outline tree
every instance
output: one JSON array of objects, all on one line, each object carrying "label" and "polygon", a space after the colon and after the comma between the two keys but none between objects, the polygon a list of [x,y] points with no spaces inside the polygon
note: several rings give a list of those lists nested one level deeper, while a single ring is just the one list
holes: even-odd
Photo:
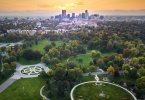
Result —
[{"label": "tree", "polygon": [[128,72],[128,74],[130,77],[131,78],[137,79],[136,78],[138,77],[137,73],[137,69],[133,67],[131,67]]},{"label": "tree", "polygon": [[78,42],[75,40],[71,42],[71,45],[73,48],[78,46]]},{"label": "tree", "polygon": [[16,56],[16,53],[13,49],[10,54],[12,55],[10,56]]},{"label": "tree", "polygon": [[52,58],[51,61],[52,65],[53,63],[54,65],[59,63],[59,59],[57,58]]},{"label": "tree", "polygon": [[41,71],[39,76],[43,78],[47,78],[48,77],[47,73],[43,70],[44,71]]},{"label": "tree", "polygon": [[96,48],[96,42],[93,41],[89,41],[88,45],[87,49],[88,47],[88,50],[91,50]]},{"label": "tree", "polygon": [[100,57],[101,56],[101,52],[99,51],[96,52],[96,57]]},{"label": "tree", "polygon": [[114,69],[110,64],[110,67],[108,67],[107,72],[109,74],[113,74],[114,75],[115,70]]},{"label": "tree", "polygon": [[53,54],[54,57],[59,57],[60,53],[61,52],[57,49],[54,48],[52,49],[54,53]]},{"label": "tree", "polygon": [[54,78],[58,81],[61,81],[64,77],[66,73],[66,71],[62,68],[59,67],[54,70],[54,75],[53,73]]},{"label": "tree", "polygon": [[3,71],[7,72],[10,67],[11,66],[7,63],[5,63],[1,66],[3,67]]},{"label": "tree", "polygon": [[145,93],[145,76],[141,76],[143,77],[137,79],[136,84],[136,86],[140,94],[144,95]]},{"label": "tree", "polygon": [[124,72],[124,74],[128,74],[128,72],[131,67],[129,64],[124,64],[123,63],[122,68]]},{"label": "tree", "polygon": [[38,60],[39,59],[43,56],[42,55],[40,51],[36,50],[34,52],[33,50],[34,58],[34,59]]},{"label": "tree", "polygon": [[139,59],[135,57],[130,60],[130,64],[135,67],[139,64]]},{"label": "tree", "polygon": [[123,49],[123,57],[126,58],[131,54],[131,52],[129,48],[125,48],[127,49]]},{"label": "tree", "polygon": [[48,53],[47,53],[50,58],[52,59],[54,57],[54,53],[52,49],[50,49]]},{"label": "tree", "polygon": [[145,76],[145,68],[142,67],[139,69],[139,73],[140,77]]},{"label": "tree", "polygon": [[93,50],[92,49],[91,54],[92,57],[96,57],[97,52],[95,51],[97,50]]},{"label": "tree", "polygon": [[114,49],[113,48],[113,43],[110,41],[108,41],[107,45],[107,49],[110,50]]},{"label": "tree", "polygon": [[53,76],[53,70],[51,69],[49,71],[48,69],[47,75],[50,76],[48,77]]},{"label": "tree", "polygon": [[49,51],[52,47],[52,45],[46,45],[44,48],[45,52],[49,52]]},{"label": "tree", "polygon": [[63,63],[59,63],[55,65],[57,66],[56,67],[66,68],[65,67],[65,65]]},{"label": "tree", "polygon": [[16,62],[11,62],[10,65],[12,69],[15,69],[16,67]]},{"label": "tree", "polygon": [[56,44],[54,41],[51,41],[51,44],[53,47],[57,45]]},{"label": "tree", "polygon": [[4,52],[5,52],[6,48],[4,45],[2,48],[1,46],[1,51]]},{"label": "tree", "polygon": [[144,64],[145,62],[145,57],[138,57],[139,61],[140,64]]},{"label": "tree", "polygon": [[74,68],[75,72],[75,76],[79,78],[82,77],[83,71],[79,68]]},{"label": "tree", "polygon": [[87,52],[83,51],[86,49],[82,46],[84,45],[78,45],[77,48],[78,52],[83,54]]},{"label": "tree", "polygon": [[78,78],[79,79],[81,77],[83,72],[82,71],[80,68],[76,68],[72,69],[69,69],[68,72],[68,77],[71,82],[76,82]]},{"label": "tree", "polygon": [[22,57],[26,59],[27,60],[33,60],[34,56],[33,50],[31,49],[27,49],[23,51]]},{"label": "tree", "polygon": [[96,67],[92,65],[93,66],[89,66],[89,68],[91,71],[91,72],[97,69],[96,68]]},{"label": "tree", "polygon": [[115,69],[114,76],[117,77],[119,76],[119,69],[117,65],[113,65],[114,71]]},{"label": "tree", "polygon": [[73,69],[78,66],[77,65],[75,62],[74,62],[67,62],[66,66],[67,66],[68,69]]},{"label": "tree", "polygon": [[68,69],[68,77],[70,81],[74,82],[75,80],[75,70],[73,69]]},{"label": "tree", "polygon": [[10,56],[8,59],[8,63],[11,64],[9,63],[14,62],[18,59],[14,56]]},{"label": "tree", "polygon": [[63,52],[63,57],[65,58],[69,58],[71,55],[71,51],[69,49],[65,49]]},{"label": "tree", "polygon": [[97,66],[99,66],[99,67],[103,64],[103,60],[102,59],[98,59],[97,62]]},{"label": "tree", "polygon": [[131,50],[131,54],[133,57],[138,55],[139,54],[139,50],[138,49],[134,47],[135,48],[131,48],[130,52]]},{"label": "tree", "polygon": [[47,55],[49,54],[45,54],[41,59],[42,62],[48,64],[49,64],[50,60],[49,56]]}]

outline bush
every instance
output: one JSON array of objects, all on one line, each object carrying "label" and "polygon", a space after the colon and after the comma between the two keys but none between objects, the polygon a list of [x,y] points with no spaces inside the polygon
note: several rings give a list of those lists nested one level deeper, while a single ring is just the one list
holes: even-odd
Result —
[{"label": "bush", "polygon": [[45,71],[41,71],[39,76],[43,78],[47,78],[48,76],[46,72]]}]

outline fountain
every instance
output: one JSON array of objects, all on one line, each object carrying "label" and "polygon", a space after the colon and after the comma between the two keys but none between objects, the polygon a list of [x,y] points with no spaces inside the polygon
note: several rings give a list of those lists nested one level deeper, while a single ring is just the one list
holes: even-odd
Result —
[{"label": "fountain", "polygon": [[99,81],[99,76],[98,78],[97,73],[95,76],[96,82],[97,80],[96,85],[102,85]]}]

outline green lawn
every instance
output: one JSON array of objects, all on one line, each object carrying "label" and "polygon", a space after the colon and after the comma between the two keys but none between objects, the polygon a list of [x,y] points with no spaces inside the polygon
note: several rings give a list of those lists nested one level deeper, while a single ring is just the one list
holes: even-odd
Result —
[{"label": "green lawn", "polygon": [[47,45],[52,43],[48,40],[40,40],[42,41],[38,41],[38,45],[34,44],[32,46],[33,51],[34,50],[38,50],[42,52],[43,54],[45,51],[43,48]]},{"label": "green lawn", "polygon": [[40,88],[44,85],[46,80],[41,78],[31,78],[27,79],[21,79],[16,81],[5,90],[1,93],[0,94],[0,100],[42,100],[41,96],[40,95]]},{"label": "green lawn", "polygon": [[[75,99],[73,100],[80,100],[78,99],[86,100],[120,100],[124,98],[132,98],[132,97],[129,93],[122,89],[118,87],[108,84],[102,84],[101,86],[97,86],[94,81],[93,83],[89,83],[85,84],[82,85],[77,87],[75,90],[73,95]],[[99,97],[99,95],[102,91],[104,92],[106,96],[104,98]],[[109,96],[109,99],[107,99],[106,95],[107,96]]]},{"label": "green lawn", "polygon": [[[69,61],[70,62],[76,62],[78,66],[85,67],[87,68],[86,72],[90,72],[91,70],[89,68],[90,64],[89,66],[90,61],[94,61],[92,60],[94,59],[88,51],[87,50],[88,53],[87,54],[83,54],[77,55],[77,57],[70,58]],[[109,56],[115,52],[108,52],[110,53],[104,53],[100,55],[102,56],[99,57],[94,58],[96,59],[103,59],[105,55],[106,56]],[[82,62],[79,62],[75,59],[82,59]],[[92,71],[94,72],[98,71],[96,70]],[[97,65],[94,66],[99,67]],[[91,51],[90,50],[90,52],[91,52]]]},{"label": "green lawn", "polygon": [[95,81],[95,76],[93,75],[94,76],[90,75],[92,76],[86,76],[81,78],[80,81],[83,82],[91,81]]},{"label": "green lawn", "polygon": [[27,60],[23,58],[22,58],[17,62],[23,65],[30,65],[37,64],[41,62],[41,60]]},{"label": "green lawn", "polygon": [[[45,53],[45,50],[43,48],[47,45],[51,44],[51,40],[50,42],[47,38],[47,40],[44,40],[38,41],[38,45],[34,44],[32,46],[33,51],[34,50],[38,50],[43,53]],[[55,47],[61,46],[63,42],[61,41],[54,41],[56,45]],[[71,43],[66,43],[66,45],[70,44]]]}]

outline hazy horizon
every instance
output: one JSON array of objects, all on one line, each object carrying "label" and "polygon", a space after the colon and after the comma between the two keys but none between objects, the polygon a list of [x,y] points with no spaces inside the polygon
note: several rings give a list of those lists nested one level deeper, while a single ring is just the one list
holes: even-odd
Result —
[{"label": "hazy horizon", "polygon": [[[47,10],[40,11],[34,10],[36,11],[32,10],[34,11],[0,11],[0,16],[50,16],[48,17],[53,16],[60,14],[61,14],[61,10],[59,11],[53,11],[55,12],[51,11],[45,11]],[[127,16],[145,16],[145,9],[141,9],[143,10],[105,10],[91,11],[93,12],[89,11],[88,11],[90,15],[93,14],[107,15],[111,15],[114,16],[112,15]],[[80,11],[76,12],[74,12],[78,15],[80,13],[81,13],[85,11],[85,8],[84,10],[79,12]],[[69,14],[73,13],[73,11],[67,11],[67,14]]]},{"label": "hazy horizon", "polygon": [[84,0],[86,1],[80,0],[60,0],[62,1],[54,0],[10,0],[12,1],[6,0],[1,0],[0,3],[0,16],[41,16],[53,16],[59,14],[61,14],[61,10],[64,9],[66,9],[68,14],[69,13],[75,12],[76,14],[84,12],[86,10],[88,10],[90,14],[94,14],[109,15],[145,15],[145,1],[143,0],[104,0],[103,1],[99,0]]}]

